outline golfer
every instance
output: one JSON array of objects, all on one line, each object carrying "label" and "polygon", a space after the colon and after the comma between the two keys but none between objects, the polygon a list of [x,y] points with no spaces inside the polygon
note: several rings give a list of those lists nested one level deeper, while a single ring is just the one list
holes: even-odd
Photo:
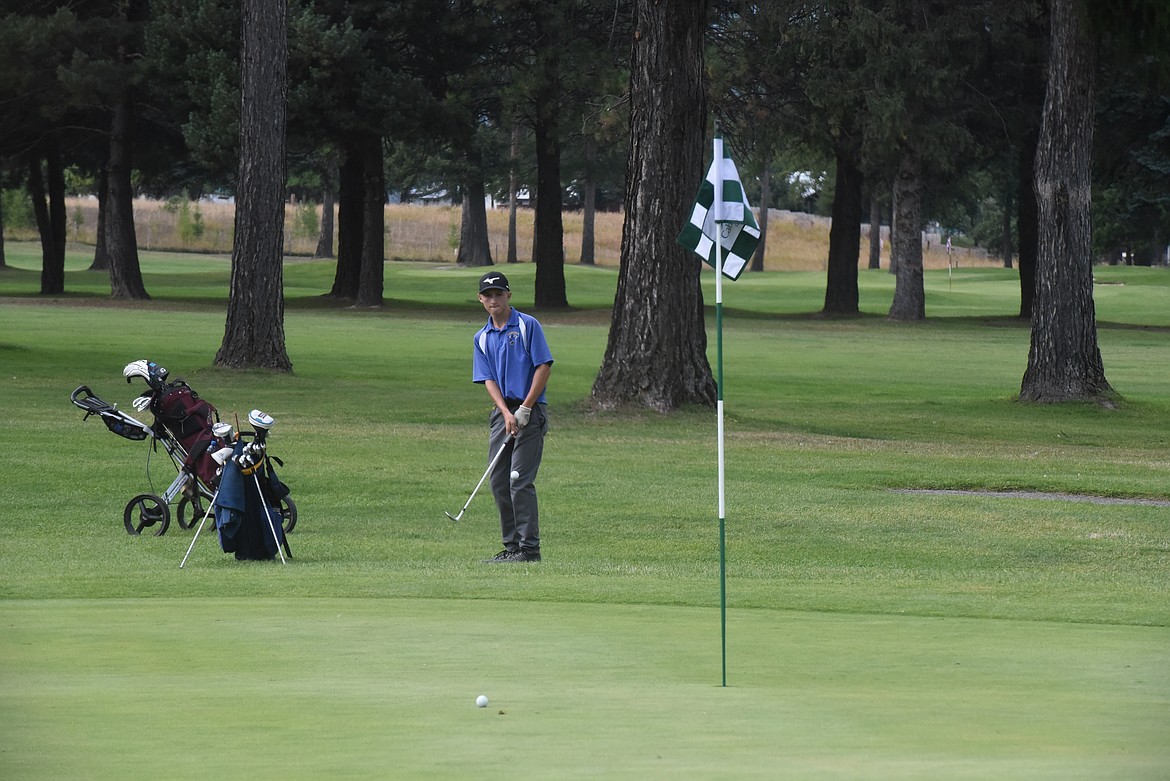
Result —
[{"label": "golfer", "polygon": [[488,314],[488,322],[473,337],[473,381],[484,385],[494,405],[489,417],[489,459],[503,447],[503,452],[490,475],[490,485],[499,511],[503,550],[485,563],[536,562],[541,560],[537,495],[534,483],[541,463],[544,439],[548,426],[545,392],[553,360],[540,323],[533,317],[511,307],[511,292],[507,278],[499,272],[488,272],[479,279],[479,299]]}]

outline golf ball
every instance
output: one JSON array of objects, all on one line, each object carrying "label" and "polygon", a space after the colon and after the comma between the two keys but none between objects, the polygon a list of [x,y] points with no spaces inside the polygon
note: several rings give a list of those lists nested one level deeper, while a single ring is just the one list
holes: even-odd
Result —
[{"label": "golf ball", "polygon": [[519,472],[515,470],[513,470],[510,474],[510,478],[513,482],[519,478]]},{"label": "golf ball", "polygon": [[481,708],[486,707],[490,701],[486,695],[479,695],[476,699],[476,705]]}]

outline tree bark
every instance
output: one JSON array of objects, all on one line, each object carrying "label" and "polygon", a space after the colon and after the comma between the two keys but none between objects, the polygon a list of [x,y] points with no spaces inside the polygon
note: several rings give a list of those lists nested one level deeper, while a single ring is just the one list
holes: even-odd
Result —
[{"label": "tree bark", "polygon": [[364,137],[362,146],[363,188],[363,238],[361,254],[361,269],[355,306],[366,307],[379,307],[383,306],[385,249],[385,187],[384,160],[381,136],[369,134]]},{"label": "tree bark", "polygon": [[568,306],[564,269],[564,242],[561,195],[559,119],[560,108],[559,73],[559,43],[552,24],[540,24],[539,34],[543,38],[538,56],[539,85],[537,89],[535,131],[537,170],[534,251],[536,270],[534,303],[537,308],[563,308]]},{"label": "tree bark", "polygon": [[284,212],[287,44],[285,0],[242,0],[240,79],[241,83],[240,156],[230,292],[224,338],[214,364],[237,368],[254,367],[290,372],[292,365],[285,348],[283,285],[283,238]]},{"label": "tree bark", "polygon": [[1035,278],[1039,238],[1038,211],[1034,179],[1037,139],[1034,134],[1029,134],[1020,151],[1019,175],[1017,185],[1017,220],[1020,291],[1020,302],[1019,318],[1031,319],[1035,292]]},{"label": "tree bark", "polygon": [[630,85],[630,153],[627,165],[626,206],[618,283],[606,351],[592,390],[592,401],[602,409],[630,403],[666,412],[692,402],[714,407],[717,390],[707,358],[699,259],[676,242],[676,237],[689,215],[698,186],[705,173],[703,147],[707,110],[704,92],[703,34],[706,22],[707,0],[677,0],[671,3],[635,0]]},{"label": "tree bark", "polygon": [[[64,264],[66,241],[66,211],[64,201],[64,175],[60,149],[55,139],[47,137],[29,157],[29,176],[28,185],[42,246],[41,295],[56,295],[64,292]],[[46,164],[48,182],[46,187],[45,175],[42,171],[42,159]]]},{"label": "tree bark", "polygon": [[888,273],[896,276],[897,270],[898,256],[894,249],[899,230],[898,219],[897,187],[896,182],[891,184],[890,193],[891,212],[890,213],[890,249],[888,265]]},{"label": "tree bark", "polygon": [[518,185],[519,125],[513,125],[511,133],[511,141],[509,165],[509,206],[507,264],[513,264],[518,262],[517,240],[517,197]]},{"label": "tree bark", "polygon": [[895,293],[888,317],[893,320],[916,321],[925,319],[925,303],[923,267],[921,197],[922,189],[920,161],[914,152],[904,152],[894,183],[894,199],[896,206],[896,220],[897,230],[892,239],[892,264],[895,268]]},{"label": "tree bark", "polygon": [[760,233],[759,241],[751,259],[750,270],[759,272],[764,270],[764,260],[766,252],[766,244],[768,232],[768,217],[770,209],[770,175],[772,164],[770,159],[764,161],[760,176],[761,190],[759,202],[759,218],[758,222]]},{"label": "tree bark", "polygon": [[1113,391],[1106,379],[1097,339],[1093,294],[1090,204],[1096,53],[1081,5],[1074,0],[1052,0],[1047,90],[1035,166],[1035,185],[1040,226],[1030,352],[1020,394],[1021,400],[1041,402],[1088,400],[1106,401]]},{"label": "tree bark", "polygon": [[108,206],[108,170],[107,166],[102,166],[98,174],[96,185],[98,204],[98,214],[96,230],[94,257],[89,270],[110,272],[110,260],[105,236]]},{"label": "tree bark", "polygon": [[109,268],[112,299],[149,299],[142,277],[137,245],[133,211],[132,168],[130,150],[132,144],[133,106],[129,91],[124,91],[114,107],[109,146],[106,217],[104,223],[106,249],[110,259]]},{"label": "tree bark", "polygon": [[860,248],[860,228],[862,212],[862,177],[852,157],[838,152],[836,159],[835,195],[833,203],[827,270],[826,294],[822,312],[826,314],[859,314],[858,263]]},{"label": "tree bark", "polygon": [[870,198],[869,221],[869,255],[868,268],[872,270],[880,269],[881,247],[881,202],[874,192]]},{"label": "tree bark", "polygon": [[582,141],[585,164],[582,180],[582,235],[579,261],[581,265],[595,265],[595,225],[597,185],[595,172],[597,156],[597,140],[586,133]]},{"label": "tree bark", "polygon": [[2,191],[0,191],[0,270],[8,268],[7,266],[4,239],[4,221],[3,204]]},{"label": "tree bark", "polygon": [[323,172],[322,212],[318,242],[314,254],[314,258],[334,258],[334,214],[337,173],[336,161],[331,160]]},{"label": "tree bark", "polygon": [[493,265],[490,247],[485,203],[486,192],[481,173],[477,167],[474,173],[465,182],[461,213],[460,241],[456,261],[459,265],[475,267]]},{"label": "tree bark", "polygon": [[344,159],[339,172],[338,249],[334,283],[329,295],[343,299],[354,299],[357,295],[360,275],[363,238],[364,193],[362,160],[359,145],[353,142],[345,144]]},{"label": "tree bark", "polygon": [[1007,269],[1013,268],[1013,259],[1014,251],[1011,218],[1014,207],[1013,200],[1013,189],[1010,183],[1004,189],[1004,206],[1002,212],[1002,253],[1003,267]]}]

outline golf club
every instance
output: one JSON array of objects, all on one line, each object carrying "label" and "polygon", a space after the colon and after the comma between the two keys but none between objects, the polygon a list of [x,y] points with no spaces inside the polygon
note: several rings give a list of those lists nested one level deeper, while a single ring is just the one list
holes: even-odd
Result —
[{"label": "golf club", "polygon": [[471,493],[466,503],[457,515],[453,515],[445,511],[445,515],[453,521],[459,521],[481,486],[492,470],[503,453],[506,447],[513,438],[513,434],[508,434],[505,438],[501,446],[492,459],[483,475]]}]

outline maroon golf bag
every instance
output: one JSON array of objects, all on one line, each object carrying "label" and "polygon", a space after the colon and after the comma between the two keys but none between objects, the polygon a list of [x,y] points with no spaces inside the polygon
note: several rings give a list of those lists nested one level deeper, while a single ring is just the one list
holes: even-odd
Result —
[{"label": "maroon golf bag", "polygon": [[202,398],[183,380],[177,380],[166,385],[153,396],[149,407],[155,418],[155,425],[162,423],[187,454],[183,467],[195,475],[207,486],[214,485],[218,466],[208,449],[214,437],[212,427],[218,420],[218,413],[215,407]]}]

